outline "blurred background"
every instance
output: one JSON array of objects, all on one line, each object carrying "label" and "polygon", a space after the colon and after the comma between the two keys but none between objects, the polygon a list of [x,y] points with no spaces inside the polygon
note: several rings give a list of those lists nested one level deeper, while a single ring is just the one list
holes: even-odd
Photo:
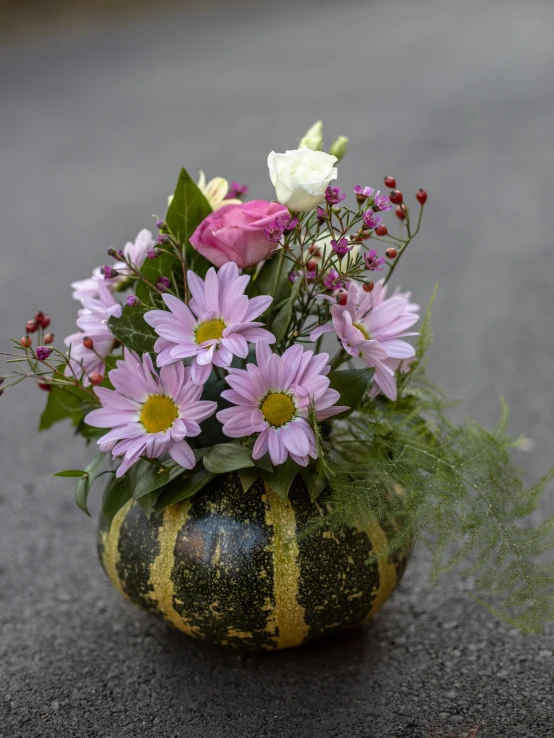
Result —
[{"label": "blurred background", "polygon": [[[68,284],[104,262],[107,247],[120,248],[163,211],[181,166],[249,184],[251,197],[273,197],[266,165],[267,152],[292,148],[315,119],[324,120],[328,145],[339,133],[351,137],[350,151],[339,167],[339,184],[381,186],[383,175],[395,175],[400,189],[413,200],[419,186],[429,190],[423,229],[398,271],[399,283],[425,305],[438,281],[430,375],[456,396],[468,398],[464,409],[485,424],[494,423],[503,394],[513,407],[512,430],[534,440],[534,451],[517,456],[531,480],[548,470],[554,460],[554,337],[554,251],[551,204],[554,181],[554,4],[548,0],[388,0],[281,0],[277,3],[148,0],[0,0],[0,318],[0,343],[6,349],[38,309],[49,313],[58,340],[73,331],[77,307]],[[78,468],[90,454],[62,425],[46,436],[34,434],[45,394],[23,384],[0,399],[0,659],[0,737],[89,736],[363,736],[367,738],[552,737],[553,635],[525,638],[478,607],[467,594],[472,584],[449,576],[434,589],[427,583],[428,556],[422,551],[414,558],[400,589],[369,628],[296,652],[243,659],[191,642],[120,600],[95,561],[95,524],[74,506],[70,482],[49,477],[62,468]],[[554,512],[552,491],[543,515]]]}]

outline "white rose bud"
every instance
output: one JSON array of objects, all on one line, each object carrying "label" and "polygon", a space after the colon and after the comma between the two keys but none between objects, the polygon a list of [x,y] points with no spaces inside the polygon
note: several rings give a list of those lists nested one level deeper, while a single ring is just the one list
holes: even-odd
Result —
[{"label": "white rose bud", "polygon": [[337,169],[333,166],[338,157],[322,152],[312,151],[307,147],[282,153],[271,152],[268,157],[268,165],[271,181],[276,190],[277,200],[294,212],[306,212],[316,208],[324,199],[326,189],[330,182],[337,178]]},{"label": "white rose bud", "polygon": [[323,124],[321,120],[313,124],[311,128],[303,136],[299,143],[299,148],[307,147],[308,148],[315,151],[320,151],[323,146]]},{"label": "white rose bud", "polygon": [[346,153],[348,148],[349,138],[344,136],[338,136],[337,138],[331,147],[330,154],[336,156],[339,161],[344,157]]}]

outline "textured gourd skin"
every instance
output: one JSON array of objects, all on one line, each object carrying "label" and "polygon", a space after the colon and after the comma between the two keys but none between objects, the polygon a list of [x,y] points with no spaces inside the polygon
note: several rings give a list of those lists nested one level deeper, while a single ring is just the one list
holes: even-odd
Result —
[{"label": "textured gourd skin", "polygon": [[255,650],[293,647],[361,623],[382,607],[401,578],[408,554],[367,563],[371,551],[385,548],[388,534],[376,523],[364,530],[351,528],[336,533],[322,525],[307,536],[300,535],[325,509],[325,492],[314,505],[310,500],[304,483],[298,476],[291,487],[289,504],[283,503],[259,478],[245,494],[236,473],[217,476],[213,482],[189,500],[167,508],[160,516],[148,519],[138,504],[124,506],[109,525],[101,519],[98,541],[100,560],[113,585],[128,599],[187,634],[226,647]]}]

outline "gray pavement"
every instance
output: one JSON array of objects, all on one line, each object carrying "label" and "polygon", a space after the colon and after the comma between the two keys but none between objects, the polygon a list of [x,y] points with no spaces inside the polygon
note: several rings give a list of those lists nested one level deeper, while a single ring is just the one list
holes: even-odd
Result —
[{"label": "gray pavement", "polygon": [[[37,33],[0,49],[0,339],[4,347],[38,308],[50,312],[58,336],[71,332],[74,310],[68,281],[87,275],[109,246],[120,247],[162,209],[181,165],[249,183],[254,194],[272,196],[264,162],[268,150],[290,148],[317,116],[325,119],[329,138],[341,132],[352,137],[351,152],[340,168],[342,184],[379,184],[383,174],[394,173],[406,193],[424,185],[430,193],[424,233],[400,270],[400,280],[424,304],[438,279],[432,376],[456,395],[468,397],[467,410],[484,423],[494,422],[501,393],[513,405],[513,429],[535,440],[535,451],[519,457],[531,480],[553,463],[554,257],[552,206],[554,151],[554,5],[550,2],[415,0],[381,2],[342,0],[211,8],[93,26],[58,35]],[[472,603],[470,583],[448,576],[435,589],[428,585],[429,556],[421,551],[413,558],[401,588],[369,627],[301,650],[263,656],[238,657],[191,641],[125,603],[109,584],[95,558],[95,525],[73,505],[71,483],[49,477],[54,471],[82,464],[89,452],[61,425],[48,435],[34,435],[43,394],[24,385],[0,399],[0,738],[67,738],[347,736],[410,738],[537,738],[554,736],[554,643],[551,630],[541,637],[524,637]],[[552,499],[545,501],[544,514],[554,512]]]}]

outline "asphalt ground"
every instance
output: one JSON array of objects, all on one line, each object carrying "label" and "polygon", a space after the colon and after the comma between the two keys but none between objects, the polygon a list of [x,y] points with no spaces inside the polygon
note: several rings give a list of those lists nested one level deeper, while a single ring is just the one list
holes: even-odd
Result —
[{"label": "asphalt ground", "polygon": [[[103,261],[107,247],[119,248],[163,209],[181,165],[248,183],[256,197],[273,196],[264,160],[268,151],[294,147],[299,136],[318,117],[324,118],[329,138],[346,133],[353,143],[340,169],[340,184],[380,184],[383,174],[394,174],[405,193],[424,186],[430,192],[423,233],[399,269],[399,282],[425,304],[438,281],[431,376],[467,402],[466,410],[483,423],[494,423],[500,394],[513,406],[512,430],[534,440],[534,450],[517,458],[531,480],[547,470],[553,461],[554,261],[552,221],[554,102],[554,5],[550,2],[399,0],[390,2],[345,0],[192,8],[108,19],[71,29],[54,27],[3,43],[0,52],[0,341],[5,348],[38,308],[49,312],[58,337],[72,333],[76,307],[68,285]],[[0,399],[0,738],[67,738],[347,736],[410,738],[537,738],[554,736],[554,633],[525,637],[485,612],[471,600],[471,583],[449,575],[432,588],[428,583],[429,555],[417,552],[398,591],[369,626],[303,649],[261,656],[238,656],[192,641],[121,600],[95,560],[95,524],[75,507],[70,483],[49,476],[62,468],[78,468],[91,455],[65,426],[37,436],[37,416],[46,397],[37,389],[23,385]],[[554,513],[551,489],[542,514]]]}]

